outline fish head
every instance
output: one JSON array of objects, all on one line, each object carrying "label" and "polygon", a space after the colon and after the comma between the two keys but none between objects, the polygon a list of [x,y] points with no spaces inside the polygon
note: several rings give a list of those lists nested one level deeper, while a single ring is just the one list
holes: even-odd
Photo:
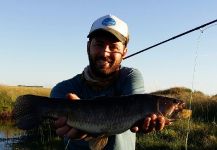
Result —
[{"label": "fish head", "polygon": [[177,114],[181,111],[182,111],[185,106],[185,103],[181,100],[175,98],[165,97],[159,97],[159,99],[157,99],[157,106],[158,112],[164,116],[169,118],[170,117],[175,118],[176,114]]}]

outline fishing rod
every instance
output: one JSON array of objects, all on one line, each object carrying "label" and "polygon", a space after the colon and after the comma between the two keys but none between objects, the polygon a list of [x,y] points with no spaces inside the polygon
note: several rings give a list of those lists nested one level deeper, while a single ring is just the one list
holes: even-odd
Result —
[{"label": "fishing rod", "polygon": [[217,18],[216,20],[214,20],[210,22],[204,24],[195,28],[191,29],[187,31],[172,37],[168,39],[153,45],[144,49],[134,53],[128,56],[127,56],[124,58],[122,59],[126,59],[138,54],[148,50],[155,47],[167,42],[168,42],[177,38],[185,35],[197,30],[209,25],[214,23],[217,22]]}]

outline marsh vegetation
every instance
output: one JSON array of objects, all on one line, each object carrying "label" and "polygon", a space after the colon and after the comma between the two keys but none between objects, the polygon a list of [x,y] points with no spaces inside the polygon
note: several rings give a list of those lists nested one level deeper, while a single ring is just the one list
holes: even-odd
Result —
[{"label": "marsh vegetation", "polygon": [[[154,150],[165,149],[178,150],[187,148],[190,149],[217,149],[217,121],[216,123],[217,115],[217,95],[209,96],[199,91],[191,91],[190,89],[182,87],[177,87],[159,91],[152,93],[154,94],[168,96],[178,98],[183,100],[187,103],[187,108],[192,108],[192,117],[188,120],[179,120],[168,126],[163,130],[159,132],[154,132],[147,134],[137,134],[137,145],[136,150],[142,150],[147,149]],[[13,126],[13,121],[10,117],[13,106],[16,99],[19,95],[30,94],[45,96],[49,96],[50,89],[38,87],[20,87],[0,86],[0,148],[8,148],[8,143],[11,147],[11,149],[64,149],[63,140],[55,135],[54,129],[52,126],[51,120],[44,122],[39,128],[26,132],[21,131]]]}]

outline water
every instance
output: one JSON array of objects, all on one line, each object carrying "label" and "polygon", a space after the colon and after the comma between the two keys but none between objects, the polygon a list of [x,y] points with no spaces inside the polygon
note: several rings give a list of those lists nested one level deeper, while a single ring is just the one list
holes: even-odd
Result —
[{"label": "water", "polygon": [[53,134],[56,134],[52,132],[51,131],[47,126],[43,128],[41,128],[27,132],[25,132],[14,127],[12,122],[1,122],[0,120],[0,150],[22,150],[27,149],[36,150],[40,149],[53,150],[60,150],[64,149],[64,145],[62,139],[61,139]]},{"label": "water", "polygon": [[5,136],[4,133],[0,132],[0,149],[3,150],[11,150],[12,148],[13,143],[15,143],[15,139],[10,139]]},{"label": "water", "polygon": [[[1,140],[0,143],[0,149],[2,150],[6,148],[7,144],[5,141]],[[5,138],[5,136],[0,130],[0,139]]]},{"label": "water", "polygon": [[13,127],[12,122],[0,122],[0,150],[9,150],[14,149],[13,145],[19,141],[19,138],[22,133],[23,132]]}]

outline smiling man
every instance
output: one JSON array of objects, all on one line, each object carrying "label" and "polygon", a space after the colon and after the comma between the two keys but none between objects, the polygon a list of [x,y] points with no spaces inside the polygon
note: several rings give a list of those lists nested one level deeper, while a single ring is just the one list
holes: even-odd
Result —
[{"label": "smiling man", "polygon": [[[137,69],[121,66],[121,63],[127,52],[127,45],[129,41],[129,36],[128,27],[125,22],[113,15],[107,15],[102,17],[101,17],[94,22],[87,37],[89,38],[87,45],[87,52],[89,60],[89,64],[83,71],[83,72],[70,79],[58,83],[51,91],[51,97],[60,98],[67,98],[72,100],[93,98],[99,96],[115,96],[137,94],[144,93],[144,86],[142,74]],[[135,145],[136,137],[134,132],[140,132],[147,133],[156,130],[164,129],[165,121],[164,117],[155,114],[151,114],[148,116],[138,124],[134,126],[129,130],[121,134],[110,136],[107,144],[104,149],[109,150],[135,150]],[[56,133],[60,136],[64,136],[65,141],[69,141],[68,149],[75,150],[89,150],[88,143],[84,140],[91,136],[90,135],[69,126],[66,122],[67,118],[60,118],[55,122],[56,126]]]}]

